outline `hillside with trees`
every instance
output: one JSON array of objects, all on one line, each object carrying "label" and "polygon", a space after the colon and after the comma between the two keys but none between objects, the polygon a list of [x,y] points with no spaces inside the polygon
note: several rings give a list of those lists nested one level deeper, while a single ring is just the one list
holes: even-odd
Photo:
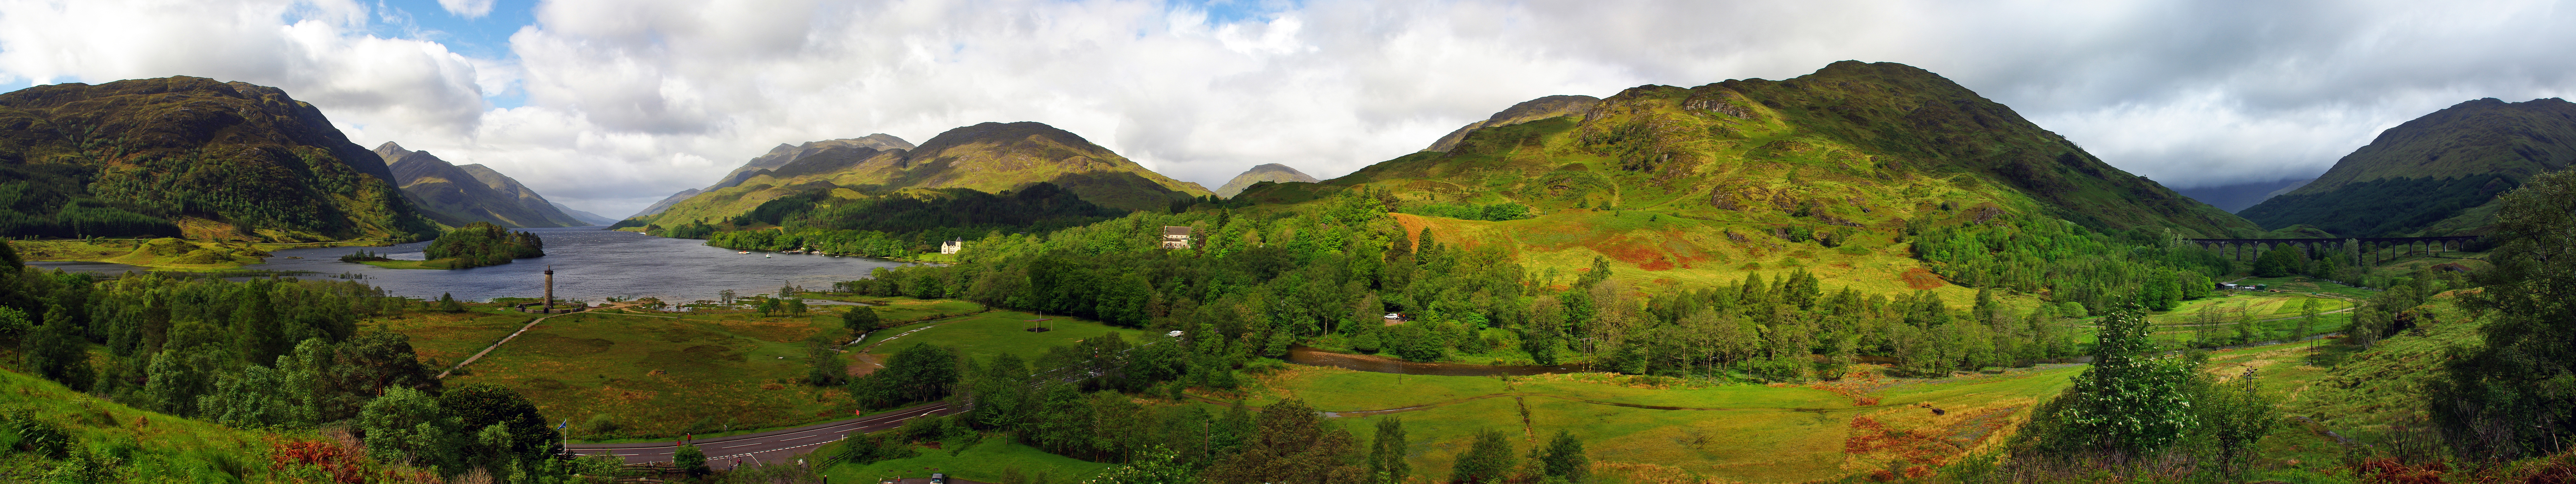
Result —
[{"label": "hillside with trees", "polygon": [[2463,102],[2387,129],[2366,145],[2339,159],[2327,172],[2306,185],[2243,210],[2239,215],[2270,228],[2304,223],[2343,236],[2370,237],[2432,236],[2476,233],[2497,222],[2498,196],[2542,173],[2565,168],[2576,161],[2576,117],[2576,104],[2555,97],[2515,103],[2486,98]]},{"label": "hillside with trees", "polygon": [[434,235],[436,224],[414,211],[383,162],[372,153],[350,142],[321,112],[273,87],[180,76],[98,84],[65,83],[32,87],[0,95],[0,174],[12,179],[0,189],[0,236],[155,236],[276,241],[337,240],[377,237],[416,239]]}]

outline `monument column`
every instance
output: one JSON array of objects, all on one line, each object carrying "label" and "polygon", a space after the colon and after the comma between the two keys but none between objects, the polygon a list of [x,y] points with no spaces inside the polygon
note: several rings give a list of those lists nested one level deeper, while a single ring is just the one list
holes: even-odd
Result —
[{"label": "monument column", "polygon": [[544,301],[544,314],[552,314],[552,277],[554,273],[550,265],[544,272],[544,289],[543,293]]}]

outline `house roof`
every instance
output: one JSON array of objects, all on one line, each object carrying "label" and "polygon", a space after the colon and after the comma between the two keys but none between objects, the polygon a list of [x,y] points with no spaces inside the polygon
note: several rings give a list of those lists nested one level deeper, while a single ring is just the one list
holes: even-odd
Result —
[{"label": "house roof", "polygon": [[1181,235],[1185,236],[1191,234],[1191,227],[1181,226],[1164,226],[1162,229],[1162,235]]}]

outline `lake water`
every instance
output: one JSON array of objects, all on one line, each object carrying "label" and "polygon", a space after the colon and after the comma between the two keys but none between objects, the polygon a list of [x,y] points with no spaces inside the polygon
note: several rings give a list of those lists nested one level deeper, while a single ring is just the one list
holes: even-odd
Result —
[{"label": "lake water", "polygon": [[[873,258],[761,253],[736,254],[734,250],[704,245],[704,240],[663,238],[632,232],[603,230],[599,227],[524,229],[538,234],[545,242],[547,257],[519,259],[510,264],[453,270],[390,269],[338,261],[338,257],[363,249],[395,259],[420,260],[428,241],[387,247],[349,247],[277,250],[265,263],[245,266],[246,270],[312,271],[308,278],[335,277],[345,273],[397,295],[431,298],[450,292],[459,299],[481,301],[497,297],[540,297],[546,267],[553,266],[556,298],[598,302],[607,297],[655,297],[674,304],[717,299],[719,291],[733,289],[740,296],[770,293],[787,284],[819,291],[829,290],[834,282],[862,279],[874,268],[904,266],[910,263]],[[42,267],[94,272],[115,273],[137,268],[116,264],[84,263],[29,263]]]}]

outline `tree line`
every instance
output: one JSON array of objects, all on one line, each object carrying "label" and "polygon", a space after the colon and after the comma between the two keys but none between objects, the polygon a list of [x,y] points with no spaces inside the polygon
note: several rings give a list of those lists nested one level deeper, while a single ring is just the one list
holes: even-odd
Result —
[{"label": "tree line", "polygon": [[477,472],[514,481],[556,482],[578,472],[602,473],[597,460],[564,461],[548,458],[560,437],[528,399],[502,387],[478,384],[448,389],[433,377],[436,364],[419,359],[406,335],[360,329],[358,320],[450,306],[386,295],[382,290],[356,282],[270,278],[241,281],[139,274],[101,280],[90,275],[25,268],[12,248],[0,246],[0,344],[13,345],[23,356],[19,369],[128,406],[243,428],[298,429],[338,426],[349,428],[380,463],[414,465],[447,477]]}]

